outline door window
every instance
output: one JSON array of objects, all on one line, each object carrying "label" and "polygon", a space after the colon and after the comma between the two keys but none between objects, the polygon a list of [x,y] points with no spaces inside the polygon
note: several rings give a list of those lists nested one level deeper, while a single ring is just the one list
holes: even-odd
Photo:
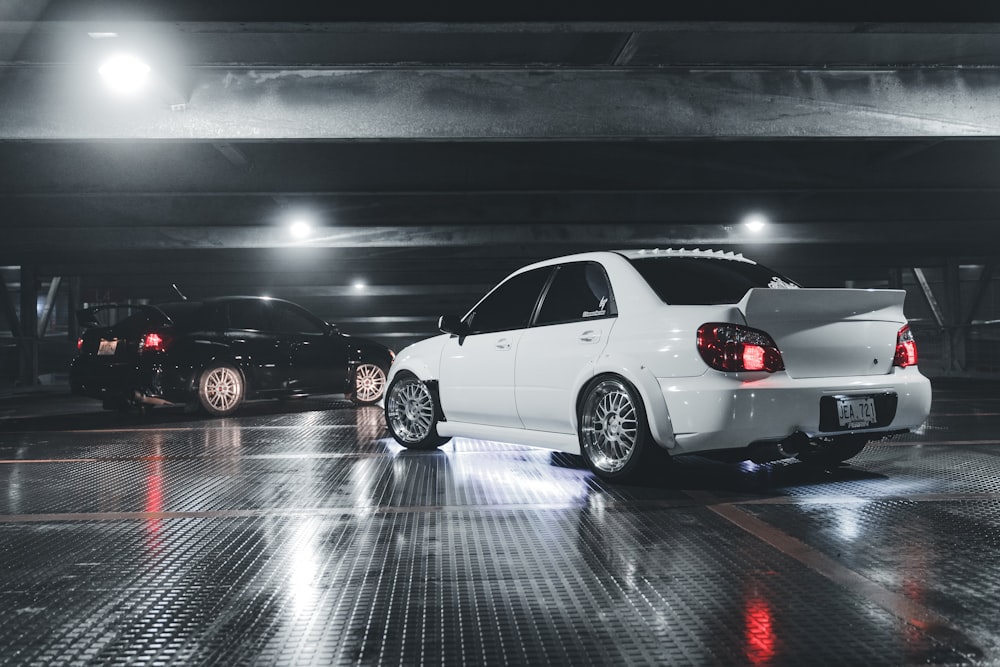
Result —
[{"label": "door window", "polygon": [[616,316],[615,307],[609,282],[603,267],[595,262],[578,262],[559,266],[557,271],[545,295],[536,321],[536,325],[543,325],[577,321]]},{"label": "door window", "polygon": [[275,331],[283,333],[302,333],[317,334],[325,332],[325,328],[319,320],[304,310],[291,304],[280,302],[272,302],[272,320]]},{"label": "door window", "polygon": [[551,267],[544,267],[519,274],[505,281],[484,298],[465,319],[470,328],[470,333],[478,333],[526,328],[537,303],[540,292],[552,270]]}]

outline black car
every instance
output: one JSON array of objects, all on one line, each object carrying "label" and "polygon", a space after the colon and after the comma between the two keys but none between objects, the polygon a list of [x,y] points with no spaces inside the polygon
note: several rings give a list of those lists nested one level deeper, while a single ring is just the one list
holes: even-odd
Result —
[{"label": "black car", "polygon": [[[76,313],[84,332],[78,342],[78,354],[71,364],[70,382],[73,393],[104,400],[104,408],[125,410],[133,406],[188,404],[219,416],[232,414],[246,398],[287,397],[312,393],[344,393],[357,404],[374,404],[382,398],[386,375],[394,352],[373,341],[344,334],[297,304],[267,297],[224,297],[141,306],[107,304],[81,310]],[[110,325],[118,315],[125,317]]]}]

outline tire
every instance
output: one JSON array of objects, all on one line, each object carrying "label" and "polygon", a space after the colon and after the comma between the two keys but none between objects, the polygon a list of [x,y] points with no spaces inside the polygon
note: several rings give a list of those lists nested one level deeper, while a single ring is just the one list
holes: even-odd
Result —
[{"label": "tire", "polygon": [[437,448],[451,439],[437,434],[438,408],[433,395],[425,383],[410,372],[402,371],[396,375],[385,394],[385,421],[394,439],[402,446],[411,449],[427,450]]},{"label": "tire", "polygon": [[355,388],[351,400],[358,405],[372,405],[378,403],[385,394],[385,389],[387,373],[385,368],[373,363],[361,363],[356,370]]},{"label": "tire", "polygon": [[235,412],[241,405],[245,397],[246,383],[240,371],[232,365],[224,363],[217,363],[207,367],[202,373],[199,379],[197,393],[198,402],[204,411],[214,416],[226,416]]},{"label": "tire", "polygon": [[857,435],[835,437],[821,448],[814,451],[804,452],[797,455],[798,459],[804,463],[826,467],[835,467],[859,454],[869,442],[867,436]]},{"label": "tire", "polygon": [[613,375],[602,375],[592,380],[582,392],[578,412],[578,433],[581,453],[589,468],[602,479],[618,482],[638,479],[642,473],[647,472],[656,455],[658,447],[651,436],[643,403],[636,390],[623,378]]}]

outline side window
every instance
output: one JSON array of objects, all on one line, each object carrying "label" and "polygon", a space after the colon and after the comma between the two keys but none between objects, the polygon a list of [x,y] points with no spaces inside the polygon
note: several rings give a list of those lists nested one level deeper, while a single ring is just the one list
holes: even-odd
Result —
[{"label": "side window", "polygon": [[560,266],[547,291],[536,321],[536,325],[554,324],[614,316],[616,312],[609,282],[604,269],[597,262],[578,262]]},{"label": "side window", "polygon": [[288,304],[274,301],[271,305],[275,331],[285,333],[323,333],[324,328],[318,320],[306,312]]},{"label": "side window", "polygon": [[224,306],[220,305],[216,305],[211,307],[206,307],[202,312],[201,321],[201,325],[210,331],[224,331],[227,327],[226,314]]},{"label": "side window", "polygon": [[268,302],[254,299],[248,299],[230,302],[228,307],[229,327],[233,329],[268,331],[272,330],[269,314],[270,308]]},{"label": "side window", "polygon": [[470,333],[477,333],[526,328],[536,305],[540,293],[552,269],[548,267],[542,267],[510,278],[485,297],[467,317],[466,322],[470,327]]}]

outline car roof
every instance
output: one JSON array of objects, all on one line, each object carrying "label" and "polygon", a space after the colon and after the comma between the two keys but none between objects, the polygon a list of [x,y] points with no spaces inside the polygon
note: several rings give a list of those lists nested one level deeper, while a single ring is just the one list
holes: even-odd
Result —
[{"label": "car roof", "polygon": [[690,258],[704,258],[735,261],[756,265],[754,261],[746,258],[741,254],[727,251],[708,249],[658,248],[650,249],[632,249],[593,251],[549,258],[522,267],[512,273],[514,275],[538,268],[569,262],[602,260],[611,257],[618,257],[630,260],[636,259],[673,257]]},{"label": "car roof", "polygon": [[202,299],[179,301],[164,302],[156,305],[161,306],[177,306],[187,304],[191,307],[201,304],[209,305],[214,304],[253,300],[258,301],[271,301],[298,304],[279,298],[264,296],[241,295],[239,296],[227,296],[209,297]]}]

